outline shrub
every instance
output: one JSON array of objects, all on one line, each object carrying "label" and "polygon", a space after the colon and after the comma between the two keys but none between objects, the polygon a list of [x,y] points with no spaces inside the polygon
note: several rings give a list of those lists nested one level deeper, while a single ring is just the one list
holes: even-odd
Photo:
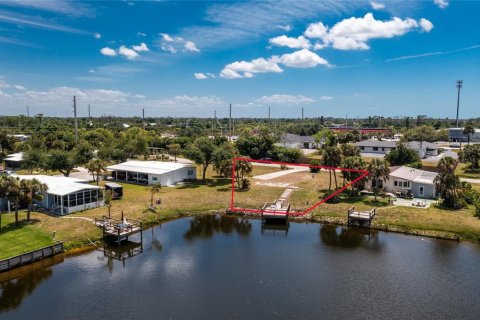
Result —
[{"label": "shrub", "polygon": [[[310,165],[313,166],[319,166],[320,164],[321,163],[317,160],[312,160],[311,162],[310,160]],[[320,170],[320,168],[310,167],[310,172],[313,173],[318,173]]]}]

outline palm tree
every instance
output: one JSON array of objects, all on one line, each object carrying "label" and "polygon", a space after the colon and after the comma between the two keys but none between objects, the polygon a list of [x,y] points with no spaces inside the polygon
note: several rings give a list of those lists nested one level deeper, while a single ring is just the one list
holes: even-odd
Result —
[{"label": "palm tree", "polygon": [[[365,169],[365,163],[360,156],[351,156],[350,157],[346,157],[342,162],[342,168],[348,169],[352,169],[361,170]],[[363,174],[360,172],[349,171],[343,170],[342,173],[344,180],[351,182],[358,178]],[[357,187],[358,181],[357,182],[357,183],[352,184],[351,189],[352,187],[352,192]]]},{"label": "palm tree", "polygon": [[438,192],[441,194],[442,199],[442,204],[448,207],[455,208],[460,208],[461,204],[459,201],[461,189],[461,182],[458,176],[457,177],[454,173],[457,162],[453,158],[449,157],[445,157],[440,160],[437,166],[438,175],[436,176],[434,181],[436,184]]},{"label": "palm tree", "polygon": [[93,159],[87,163],[85,167],[87,168],[88,172],[92,174],[93,180],[94,181],[96,181],[98,187],[99,181],[99,175],[105,170],[106,164],[103,160],[99,159]]},{"label": "palm tree", "polygon": [[151,208],[155,207],[153,205],[154,196],[155,194],[160,192],[161,188],[161,184],[160,183],[156,183],[152,185],[151,185],[149,189],[150,191],[151,196],[150,201],[150,208]]},{"label": "palm tree", "polygon": [[463,132],[464,133],[462,134],[467,135],[467,145],[469,145],[470,141],[471,134],[474,134],[475,132],[475,130],[473,126],[469,124],[468,124],[464,127]]},{"label": "palm tree", "polygon": [[389,175],[390,171],[388,162],[384,160],[378,159],[374,159],[368,164],[367,169],[369,172],[369,179],[375,182],[374,193],[375,198],[375,202],[377,201],[378,185],[378,181],[383,180],[381,181],[385,182],[389,179]]},{"label": "palm tree", "polygon": [[340,166],[342,160],[341,156],[341,152],[338,147],[328,146],[323,150],[322,164],[325,166],[330,167],[329,172],[329,190],[331,190],[332,171],[334,176],[336,190],[338,187],[337,179],[336,175],[336,170],[332,169]]},{"label": "palm tree", "polygon": [[8,201],[13,203],[15,207],[15,225],[18,225],[19,220],[18,213],[19,203],[22,196],[22,192],[20,183],[20,179],[17,177],[3,177],[2,175],[0,182],[0,197],[5,197]]},{"label": "palm tree", "polygon": [[112,190],[104,190],[104,204],[107,206],[108,210],[108,216],[111,217],[111,207],[113,199],[112,192]]},{"label": "palm tree", "polygon": [[175,164],[177,161],[177,155],[180,154],[181,149],[181,145],[179,144],[171,144],[167,146],[168,150],[171,155],[174,155],[175,160]]},{"label": "palm tree", "polygon": [[27,221],[30,221],[31,212],[34,199],[35,200],[40,201],[44,199],[45,194],[48,189],[48,186],[34,178],[35,179],[25,179],[20,181],[21,191],[23,200],[24,198],[28,204],[27,215]]}]

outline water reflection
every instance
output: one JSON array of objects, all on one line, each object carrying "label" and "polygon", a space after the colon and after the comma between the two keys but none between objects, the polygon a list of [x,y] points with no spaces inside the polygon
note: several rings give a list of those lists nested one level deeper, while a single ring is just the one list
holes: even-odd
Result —
[{"label": "water reflection", "polygon": [[52,276],[53,272],[51,268],[54,265],[63,262],[63,255],[57,255],[57,256],[37,262],[36,263],[7,272],[0,275],[0,313],[18,308],[21,304],[24,298],[30,296],[41,283]]},{"label": "water reflection", "polygon": [[202,216],[191,218],[189,230],[184,234],[184,238],[189,241],[192,241],[197,238],[201,238],[205,239],[212,238],[217,233],[230,234],[234,232],[241,236],[247,236],[251,233],[252,226],[251,222],[247,219],[221,215],[211,215],[207,216]]},{"label": "water reflection", "polygon": [[288,219],[285,223],[285,221],[271,220],[263,219],[261,227],[261,232],[263,236],[265,234],[269,235],[278,236],[276,235],[283,236],[288,236],[289,224]]},{"label": "water reflection", "polygon": [[339,248],[346,248],[350,249],[352,248],[363,247],[375,250],[382,250],[382,244],[379,240],[378,235],[378,231],[366,228],[358,228],[325,224],[320,227],[320,236],[323,243],[328,246]]}]

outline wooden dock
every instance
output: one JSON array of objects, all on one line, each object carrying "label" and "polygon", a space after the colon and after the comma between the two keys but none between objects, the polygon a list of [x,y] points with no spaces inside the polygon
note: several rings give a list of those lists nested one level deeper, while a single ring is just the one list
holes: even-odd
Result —
[{"label": "wooden dock", "polygon": [[285,199],[279,199],[272,202],[267,202],[262,208],[261,212],[263,221],[268,220],[270,221],[275,220],[284,221],[288,221],[288,215],[290,211],[291,207],[289,203],[287,203]]},{"label": "wooden dock", "polygon": [[102,228],[103,234],[104,239],[115,239],[119,242],[123,240],[128,240],[129,236],[140,232],[143,239],[142,230],[142,222],[137,220],[123,218],[121,219],[117,219],[105,216],[101,218],[95,218],[95,223],[98,227]]},{"label": "wooden dock", "polygon": [[347,217],[347,224],[350,225],[368,226],[369,228],[371,225],[371,223],[376,214],[376,209],[374,208],[369,211],[356,211],[354,206],[352,206],[349,210],[348,208]]}]

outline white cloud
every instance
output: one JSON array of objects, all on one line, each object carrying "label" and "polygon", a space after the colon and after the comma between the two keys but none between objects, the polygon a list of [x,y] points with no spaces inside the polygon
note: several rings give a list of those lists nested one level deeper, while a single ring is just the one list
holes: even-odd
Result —
[{"label": "white cloud", "polygon": [[146,33],[141,32],[137,32],[137,37],[146,37]]},{"label": "white cloud", "polygon": [[274,95],[267,96],[263,96],[260,98],[255,100],[255,102],[262,104],[283,105],[302,104],[315,102],[315,100],[311,98],[301,95],[278,94],[272,94]]},{"label": "white cloud", "polygon": [[220,74],[221,77],[229,79],[246,77],[247,78],[253,77],[255,73],[264,73],[271,72],[278,73],[283,71],[276,62],[271,59],[260,58],[249,61],[237,61],[229,64],[224,67]]},{"label": "white cloud", "polygon": [[310,38],[323,39],[327,34],[327,27],[322,24],[324,23],[319,22],[317,23],[313,23],[309,24],[305,32],[304,31],[305,36],[309,37]]},{"label": "white cloud", "polygon": [[202,80],[210,78],[215,78],[216,76],[214,74],[210,73],[205,73],[199,72],[201,73],[194,73],[194,77],[199,80]]},{"label": "white cloud", "polygon": [[304,48],[308,48],[312,47],[310,41],[303,36],[300,36],[296,38],[292,37],[289,37],[285,35],[284,35],[269,39],[270,44],[277,46],[281,46],[291,48],[297,48],[295,49]]},{"label": "white cloud", "polygon": [[199,52],[201,51],[196,47],[196,46],[194,42],[190,41],[185,41],[184,47],[186,51]]},{"label": "white cloud", "polygon": [[370,0],[370,4],[374,10],[380,10],[385,8],[385,4],[377,2],[371,1]]},{"label": "white cloud", "polygon": [[96,70],[92,68],[87,71],[90,73],[95,73],[96,71]]},{"label": "white cloud", "polygon": [[387,21],[376,20],[372,13],[368,13],[363,17],[358,18],[354,17],[345,19],[335,24],[333,27],[329,28],[320,22],[315,24],[310,24],[304,33],[307,37],[312,38],[320,39],[324,42],[319,44],[318,48],[328,45],[340,50],[364,50],[369,49],[368,41],[372,39],[387,38],[404,35],[406,33],[416,29],[421,28],[427,32],[433,28],[433,24],[426,19],[422,19],[418,22],[410,18],[403,19],[395,17]]},{"label": "white cloud", "polygon": [[424,31],[429,32],[433,29],[433,24],[429,20],[422,18],[419,21],[419,25],[421,26]]},{"label": "white cloud", "polygon": [[132,49],[138,52],[142,52],[149,51],[149,50],[148,46],[144,43],[143,42],[138,45],[136,45],[132,46]]},{"label": "white cloud", "polygon": [[100,50],[101,54],[102,54],[106,56],[116,56],[117,54],[116,50],[108,47],[105,47]]},{"label": "white cloud", "polygon": [[439,8],[444,9],[448,7],[449,6],[449,2],[446,0],[434,0],[434,4],[438,6]]},{"label": "white cloud", "polygon": [[139,55],[135,50],[128,48],[125,46],[120,46],[119,50],[118,51],[119,55],[121,55],[130,60],[132,60],[138,57]]},{"label": "white cloud", "polygon": [[330,96],[322,96],[321,95],[320,100],[333,100],[334,98]]},{"label": "white cloud", "polygon": [[292,27],[288,24],[286,25],[278,25],[277,28],[285,31],[286,32],[290,32],[292,29]]},{"label": "white cloud", "polygon": [[94,38],[97,39],[101,39],[101,34],[99,33],[94,33]]},{"label": "white cloud", "polygon": [[160,49],[171,53],[184,52],[184,53],[191,52],[200,52],[196,45],[193,41],[187,40],[180,37],[173,37],[168,34],[164,33],[160,33],[161,38],[160,39]]},{"label": "white cloud", "polygon": [[20,85],[14,85],[14,88],[21,91],[25,91],[26,89],[24,86]]},{"label": "white cloud", "polygon": [[315,53],[307,49],[302,49],[289,54],[285,54],[279,57],[274,57],[273,60],[286,66],[296,68],[306,68],[315,67],[318,65],[322,65],[329,66],[328,61],[319,56]]},{"label": "white cloud", "polygon": [[164,41],[169,42],[173,42],[174,40],[171,36],[165,33],[160,33],[160,35]]}]

